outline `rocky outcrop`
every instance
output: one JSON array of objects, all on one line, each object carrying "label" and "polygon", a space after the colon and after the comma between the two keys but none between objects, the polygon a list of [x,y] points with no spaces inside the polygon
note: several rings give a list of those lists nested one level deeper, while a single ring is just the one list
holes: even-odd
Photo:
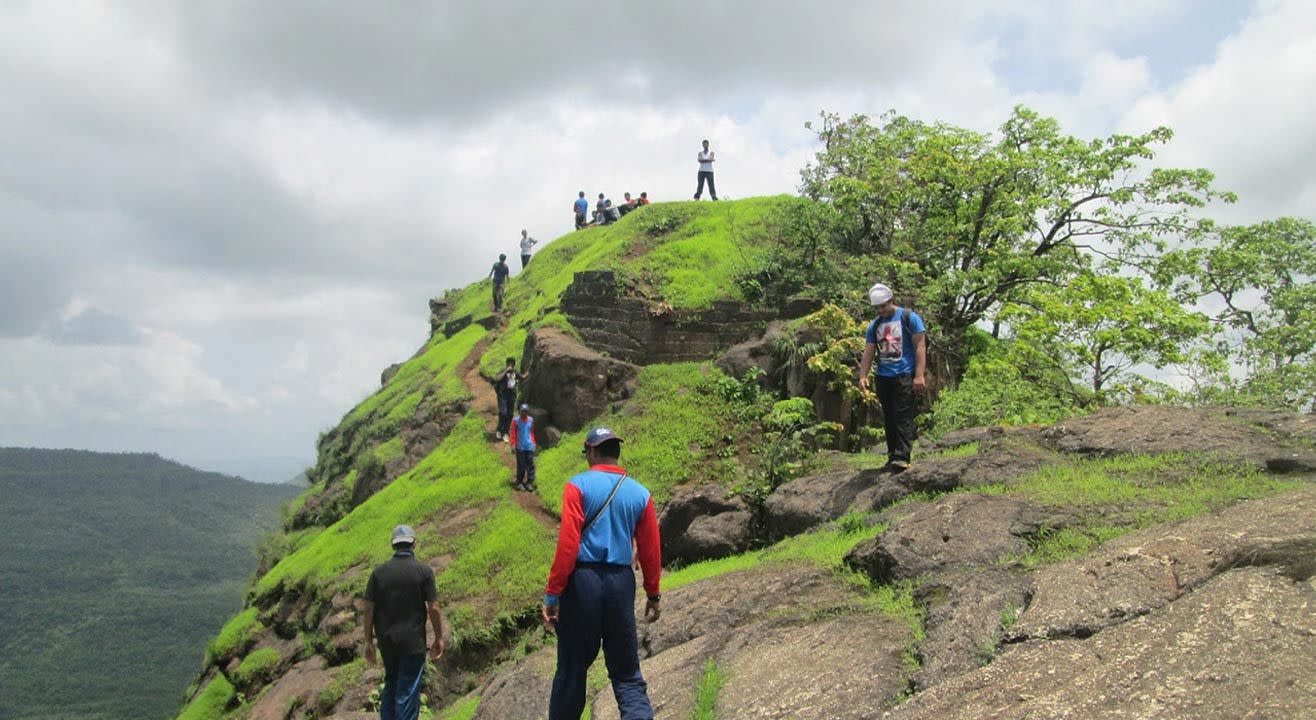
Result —
[{"label": "rocky outcrop", "polygon": [[848,565],[869,575],[880,583],[911,579],[949,569],[976,566],[995,566],[1003,557],[1028,551],[1027,539],[1045,524],[1056,523],[1049,513],[1016,498],[954,493],[923,504],[893,522],[888,530],[877,538],[859,544],[845,557]]},{"label": "rocky outcrop", "polygon": [[554,649],[533,653],[517,660],[506,669],[490,678],[480,690],[481,701],[472,720],[541,720],[545,716],[551,691],[556,660]]},{"label": "rocky outcrop", "polygon": [[525,401],[545,410],[546,422],[568,432],[578,430],[605,410],[609,403],[627,398],[633,393],[633,382],[639,371],[637,366],[600,355],[564,332],[555,328],[541,328],[529,333],[522,357],[523,369],[529,376],[523,385]]},{"label": "rocky outcrop", "polygon": [[253,705],[248,716],[249,720],[285,720],[289,713],[289,708],[303,707],[311,703],[320,690],[329,685],[336,673],[335,669],[327,668],[324,659],[317,656],[295,665],[264,692]]},{"label": "rocky outcrop", "polygon": [[729,494],[723,487],[712,485],[678,487],[661,511],[659,518],[660,532],[663,544],[662,557],[666,563],[688,564],[702,560],[726,557],[749,549],[755,538],[754,515],[751,509],[741,498]]},{"label": "rocky outcrop", "polygon": [[803,532],[822,523],[838,518],[847,512],[860,492],[873,485],[887,473],[874,469],[858,470],[844,466],[843,460],[840,466],[825,472],[799,478],[783,485],[769,495],[764,504],[765,527],[769,540],[776,540]]},{"label": "rocky outcrop", "polygon": [[765,386],[771,388],[775,388],[781,385],[782,368],[776,346],[785,331],[785,323],[778,321],[770,322],[762,336],[735,345],[726,350],[714,363],[717,367],[732,378],[741,379],[751,370],[759,372]]},{"label": "rocky outcrop", "polygon": [[[1205,453],[1244,460],[1262,469],[1274,472],[1316,472],[1316,448],[1282,441],[1275,433],[1266,431],[1261,423],[1244,421],[1246,414],[1230,414],[1218,408],[1181,408],[1166,406],[1132,406],[1106,409],[1054,425],[1043,432],[1043,437],[1058,451],[1090,456],[1106,456],[1135,453],[1144,454],[1162,454],[1174,452]],[[1293,419],[1288,421],[1297,433],[1310,432],[1299,428],[1310,427]],[[1280,422],[1275,415],[1269,414],[1269,423]],[[1289,412],[1291,418],[1301,418]]]},{"label": "rocky outcrop", "polygon": [[925,636],[918,646],[920,668],[913,678],[913,690],[922,690],[976,669],[991,661],[998,649],[1005,627],[1027,603],[1029,582],[1025,574],[1015,569],[989,566],[971,568],[959,568],[941,572],[921,580],[915,594],[915,601],[923,608],[925,615]]}]

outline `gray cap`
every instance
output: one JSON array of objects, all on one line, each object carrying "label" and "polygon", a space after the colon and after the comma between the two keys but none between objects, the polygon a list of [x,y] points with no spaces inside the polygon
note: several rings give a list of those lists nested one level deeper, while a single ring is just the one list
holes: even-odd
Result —
[{"label": "gray cap", "polygon": [[416,541],[416,535],[414,530],[410,526],[403,524],[399,524],[392,530],[392,545],[405,544],[414,544]]}]

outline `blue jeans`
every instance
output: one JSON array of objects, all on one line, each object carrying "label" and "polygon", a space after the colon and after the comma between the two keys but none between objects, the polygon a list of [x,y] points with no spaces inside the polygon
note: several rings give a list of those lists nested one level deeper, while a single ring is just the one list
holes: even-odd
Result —
[{"label": "blue jeans", "polygon": [[424,652],[418,654],[402,655],[386,651],[381,647],[380,655],[383,662],[385,674],[384,688],[380,695],[380,720],[417,720],[420,712],[420,700],[426,656]]},{"label": "blue jeans", "polygon": [[631,566],[583,563],[577,565],[561,598],[560,618],[557,627],[557,665],[549,708],[549,720],[579,720],[586,701],[586,676],[602,645],[609,676],[622,720],[653,720],[654,716],[647,694],[647,685],[640,672],[634,611],[635,579]]},{"label": "blue jeans", "polygon": [[536,483],[535,450],[521,450],[519,449],[515,451],[516,459],[516,484],[525,484],[533,487]]}]

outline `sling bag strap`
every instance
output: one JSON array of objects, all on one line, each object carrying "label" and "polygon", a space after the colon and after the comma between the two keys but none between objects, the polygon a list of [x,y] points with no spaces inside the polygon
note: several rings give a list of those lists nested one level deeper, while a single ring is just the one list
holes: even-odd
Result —
[{"label": "sling bag strap", "polygon": [[623,474],[617,481],[604,503],[586,522],[582,528],[581,533],[582,540],[585,535],[602,514],[610,505],[621,486],[629,476]]}]

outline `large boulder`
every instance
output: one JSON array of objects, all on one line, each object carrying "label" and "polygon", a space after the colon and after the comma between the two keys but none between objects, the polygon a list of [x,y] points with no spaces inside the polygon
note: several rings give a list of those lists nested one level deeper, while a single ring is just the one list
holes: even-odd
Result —
[{"label": "large boulder", "polygon": [[955,492],[924,504],[893,522],[889,529],[877,538],[859,544],[846,555],[846,563],[880,582],[913,579],[925,574],[952,568],[995,564],[1003,557],[1028,550],[1027,538],[1049,521],[1049,514],[1020,499]]},{"label": "large boulder", "polygon": [[472,720],[539,720],[545,716],[555,670],[556,656],[553,647],[528,655],[516,661],[509,667],[491,677],[480,691],[481,701]]},{"label": "large boulder", "polygon": [[1310,487],[1268,498],[1241,503],[1216,514],[1198,517],[1176,524],[1156,527],[1114,539],[1087,556],[1046,567],[1035,576],[1032,601],[1018,623],[1011,628],[1006,638],[1013,641],[1070,636],[1086,637],[1131,618],[1147,614],[1230,568],[1246,565],[1276,565],[1293,578],[1306,579],[1316,573],[1316,488]]},{"label": "large boulder", "polygon": [[605,357],[591,350],[566,333],[556,328],[540,328],[531,332],[527,338],[523,355],[523,369],[529,376],[524,383],[525,400],[534,406],[544,408],[547,414],[544,424],[551,424],[567,432],[579,430],[591,420],[604,412],[609,403],[630,397],[633,391],[633,382],[639,371],[638,366]]},{"label": "large boulder", "polygon": [[729,494],[724,488],[715,485],[679,486],[664,507],[659,517],[660,532],[663,542],[662,554],[665,562],[686,564],[703,560],[724,557],[742,552],[750,547],[754,540],[754,513],[741,498]]},{"label": "large boulder", "polygon": [[841,465],[830,470],[796,479],[777,488],[764,502],[765,529],[770,540],[776,540],[801,533],[822,523],[838,518],[847,512],[861,491],[875,484],[886,474],[877,469],[858,470]]},{"label": "large boulder", "polygon": [[761,371],[764,385],[771,388],[778,387],[781,383],[782,368],[778,360],[777,344],[784,333],[784,322],[775,321],[770,324],[762,337],[737,344],[728,349],[715,361],[715,365],[730,377],[742,379],[749,370]]},{"label": "large boulder", "polygon": [[1316,586],[1311,582],[1296,582],[1275,568],[1251,567],[1229,571],[1154,611],[1085,639],[1037,640],[1009,647],[987,666],[935,685],[885,716],[893,720],[1024,720],[1036,718],[1157,718],[1161,720],[1233,720],[1237,718],[1316,718]]},{"label": "large boulder", "polygon": [[322,688],[328,686],[337,672],[337,669],[327,668],[324,659],[318,656],[314,656],[309,659],[295,665],[264,692],[253,705],[247,717],[251,720],[285,720],[290,707],[310,705]]}]

